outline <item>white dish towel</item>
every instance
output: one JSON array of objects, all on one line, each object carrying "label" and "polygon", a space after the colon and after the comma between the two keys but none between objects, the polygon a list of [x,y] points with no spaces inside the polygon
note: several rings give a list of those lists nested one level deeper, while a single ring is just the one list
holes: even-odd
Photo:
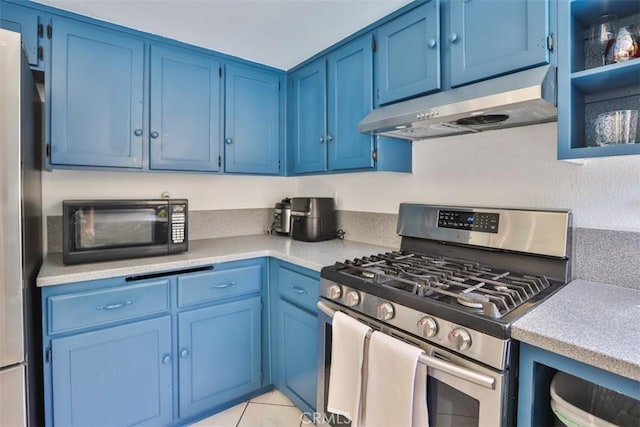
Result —
[{"label": "white dish towel", "polygon": [[419,356],[425,352],[421,349],[380,332],[373,332],[369,345],[367,369],[367,379],[362,421],[365,427],[428,427],[428,419],[426,393],[427,367],[423,364],[418,363]]},{"label": "white dish towel", "polygon": [[332,323],[331,366],[329,384],[329,390],[327,406],[328,411],[345,416],[351,421],[352,427],[360,427],[360,416],[362,385],[362,370],[363,366],[365,337],[372,329],[353,318],[337,310],[334,315]]}]

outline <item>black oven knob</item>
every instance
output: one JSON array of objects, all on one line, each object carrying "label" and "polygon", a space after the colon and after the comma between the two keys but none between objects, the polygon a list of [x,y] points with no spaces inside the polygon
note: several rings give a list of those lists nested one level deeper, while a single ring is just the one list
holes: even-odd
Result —
[{"label": "black oven knob", "polygon": [[340,286],[336,284],[332,284],[330,285],[329,285],[326,292],[326,296],[330,299],[334,300],[339,299],[342,295],[342,290]]},{"label": "black oven knob", "polygon": [[436,335],[438,331],[438,325],[436,321],[431,317],[424,317],[418,321],[418,326],[421,330],[423,335],[428,338],[432,337]]},{"label": "black oven knob", "polygon": [[377,317],[379,320],[383,320],[383,321],[392,319],[394,316],[394,309],[392,305],[388,302],[382,302],[377,304]]},{"label": "black oven knob", "polygon": [[449,335],[449,341],[456,347],[458,351],[463,351],[467,349],[471,346],[471,337],[469,333],[465,329],[459,328],[454,328]]},{"label": "black oven knob", "polygon": [[357,306],[360,302],[360,296],[358,292],[354,290],[350,290],[348,291],[347,291],[345,296],[346,304],[347,306],[352,307]]}]

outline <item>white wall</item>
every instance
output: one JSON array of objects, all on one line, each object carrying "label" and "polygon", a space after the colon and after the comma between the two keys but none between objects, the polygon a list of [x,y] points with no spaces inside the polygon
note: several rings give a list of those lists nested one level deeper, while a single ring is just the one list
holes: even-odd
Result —
[{"label": "white wall", "polygon": [[345,210],[396,213],[400,202],[407,201],[468,205],[532,207],[541,208],[571,208],[574,213],[574,224],[578,227],[633,231],[640,231],[640,155],[589,159],[582,165],[556,160],[556,123],[545,124],[477,134],[413,142],[413,174],[375,173],[346,174],[298,178],[298,194],[336,197],[339,209]]},{"label": "white wall", "polygon": [[61,201],[65,199],[90,198],[158,198],[162,191],[169,191],[173,197],[187,197],[192,210],[210,210],[272,207],[275,202],[286,196],[335,196],[340,210],[397,213],[399,202],[408,201],[434,203],[552,208],[569,208],[573,210],[576,227],[640,231],[640,155],[591,159],[580,165],[556,160],[556,123],[551,123],[486,133],[413,142],[413,174],[378,173],[338,174],[295,178],[163,173],[136,173],[57,170],[43,175],[43,207],[45,215],[61,215]]}]

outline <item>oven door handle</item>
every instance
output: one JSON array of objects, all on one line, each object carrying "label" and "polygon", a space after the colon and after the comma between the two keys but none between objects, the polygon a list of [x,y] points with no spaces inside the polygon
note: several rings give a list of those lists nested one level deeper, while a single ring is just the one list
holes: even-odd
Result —
[{"label": "oven door handle", "polygon": [[[429,367],[443,372],[491,390],[495,390],[495,379],[491,377],[475,371],[446,361],[426,354],[424,354],[419,357],[419,362]],[[317,306],[322,312],[332,319],[336,311],[321,301],[317,301]],[[369,332],[366,338],[370,338],[371,331]]]}]

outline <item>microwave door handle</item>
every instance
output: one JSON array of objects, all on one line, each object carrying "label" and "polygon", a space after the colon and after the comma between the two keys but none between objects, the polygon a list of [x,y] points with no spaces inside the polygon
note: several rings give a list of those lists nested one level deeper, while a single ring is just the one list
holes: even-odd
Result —
[{"label": "microwave door handle", "polygon": [[[424,354],[419,357],[419,363],[425,364],[429,368],[433,368],[461,379],[475,384],[491,390],[495,390],[495,379],[491,377],[475,371],[429,355]],[[332,319],[336,311],[321,301],[317,301],[317,308]],[[370,339],[372,332],[368,332],[365,339]]]}]

